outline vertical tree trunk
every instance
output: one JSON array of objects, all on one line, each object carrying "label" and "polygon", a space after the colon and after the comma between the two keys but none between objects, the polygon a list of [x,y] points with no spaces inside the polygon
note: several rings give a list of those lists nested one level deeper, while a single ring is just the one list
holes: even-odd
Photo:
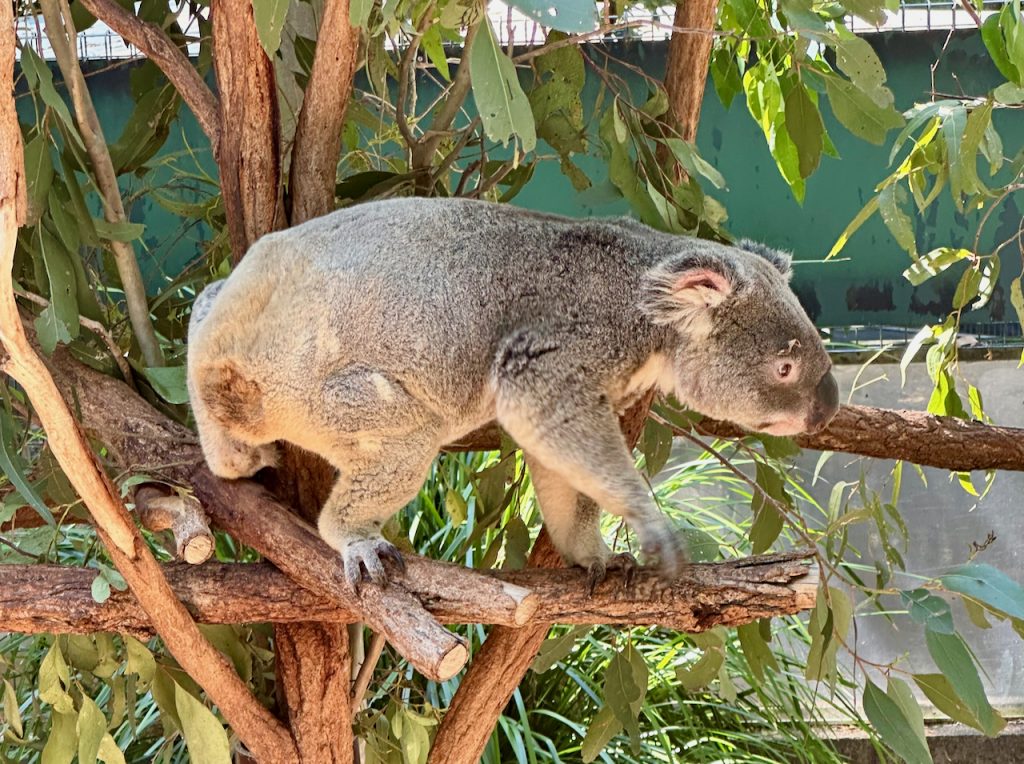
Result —
[{"label": "vertical tree trunk", "polygon": [[216,157],[220,175],[221,189],[231,243],[233,263],[239,262],[251,244],[262,235],[285,225],[280,203],[280,170],[279,119],[275,77],[272,63],[261,46],[254,21],[252,3],[248,0],[212,0],[213,58],[220,99],[222,133]]},{"label": "vertical tree trunk", "polygon": [[[466,672],[438,730],[428,760],[429,764],[477,764],[498,719],[538,652],[552,624],[541,624],[517,629],[497,626],[492,629],[485,643],[475,656]],[[653,390],[624,414],[620,423],[628,444],[633,447],[639,439],[653,396]],[[529,558],[529,566],[550,568],[563,566],[562,559],[545,531],[541,531]]]},{"label": "vertical tree trunk", "polygon": [[670,41],[664,83],[669,98],[669,115],[684,140],[693,142],[696,138],[702,103],[707,79],[718,4],[718,0],[688,0],[677,3],[673,24],[676,30],[688,31],[673,31]]},{"label": "vertical tree trunk", "polygon": [[[249,0],[213,0],[214,63],[220,97],[222,134],[217,157],[224,203],[231,240],[233,262],[238,262],[258,237],[287,225],[281,203],[279,117],[273,65],[260,44]],[[276,671],[281,714],[290,724],[299,752],[298,764],[349,764],[353,752],[349,695],[348,635],[345,627],[334,624],[301,623],[277,626],[275,630]],[[290,501],[305,519],[314,521],[335,475],[320,459],[290,448],[275,478],[277,492]]]}]

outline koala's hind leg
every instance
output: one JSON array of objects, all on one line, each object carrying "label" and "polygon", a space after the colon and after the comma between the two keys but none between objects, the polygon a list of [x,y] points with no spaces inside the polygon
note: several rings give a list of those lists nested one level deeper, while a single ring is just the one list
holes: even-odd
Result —
[{"label": "koala's hind leg", "polygon": [[605,579],[608,568],[617,564],[623,569],[624,581],[627,586],[631,581],[636,562],[628,555],[613,555],[604,540],[600,530],[600,510],[593,500],[574,489],[558,472],[550,470],[526,453],[525,457],[529,468],[532,482],[544,519],[544,523],[553,542],[567,564],[580,566],[588,570],[588,585],[591,591]]},{"label": "koala's hind leg", "polygon": [[345,577],[357,592],[363,576],[381,585],[387,584],[387,574],[383,562],[389,558],[401,568],[403,563],[397,549],[381,536],[383,524],[417,495],[441,443],[435,432],[417,431],[401,437],[390,437],[373,442],[371,448],[362,453],[358,447],[335,454],[324,455],[339,468],[340,474],[320,514],[318,528],[321,537],[342,556]]},{"label": "koala's hind leg", "polygon": [[274,443],[252,444],[244,442],[235,436],[212,416],[199,396],[192,395],[192,403],[202,450],[210,470],[219,477],[230,479],[250,477],[264,467],[276,467],[278,455],[277,447]]}]

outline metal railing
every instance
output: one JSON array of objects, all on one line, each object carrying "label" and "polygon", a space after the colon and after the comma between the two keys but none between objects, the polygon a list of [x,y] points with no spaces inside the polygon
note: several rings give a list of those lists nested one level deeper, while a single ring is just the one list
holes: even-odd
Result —
[{"label": "metal railing", "polygon": [[[916,31],[976,29],[976,19],[983,19],[1000,10],[1007,0],[985,0],[980,11],[972,5],[970,11],[963,5],[973,0],[916,0],[912,2],[902,2],[896,11],[886,11],[886,20],[877,26],[855,17],[848,17],[845,22],[850,30],[862,34],[880,31]],[[612,31],[600,39],[604,41],[628,40],[655,41],[668,39],[671,35],[674,6],[666,5],[654,11],[629,10],[622,19],[630,24]],[[536,21],[513,10],[511,14],[499,3],[495,2],[490,5],[490,18],[502,45],[528,46],[542,44],[546,30]],[[102,27],[88,30],[78,35],[77,46],[80,60],[108,61],[138,58],[142,54],[132,45],[108,28]],[[41,19],[23,17],[18,24],[17,33],[22,44],[31,48],[43,58],[53,60],[53,54],[41,25]],[[189,55],[198,55],[199,40],[188,45]]]}]

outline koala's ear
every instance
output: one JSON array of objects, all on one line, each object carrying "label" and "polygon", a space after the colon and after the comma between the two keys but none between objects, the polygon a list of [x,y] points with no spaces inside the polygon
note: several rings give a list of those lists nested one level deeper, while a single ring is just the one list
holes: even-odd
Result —
[{"label": "koala's ear", "polygon": [[655,323],[669,325],[690,324],[707,314],[708,310],[721,304],[733,292],[733,275],[723,264],[712,262],[691,263],[668,263],[657,266],[645,274],[643,282],[642,308]]},{"label": "koala's ear", "polygon": [[763,258],[773,265],[787,281],[792,275],[792,255],[788,252],[772,248],[765,244],[747,239],[742,239],[736,243],[736,247],[757,255]]}]

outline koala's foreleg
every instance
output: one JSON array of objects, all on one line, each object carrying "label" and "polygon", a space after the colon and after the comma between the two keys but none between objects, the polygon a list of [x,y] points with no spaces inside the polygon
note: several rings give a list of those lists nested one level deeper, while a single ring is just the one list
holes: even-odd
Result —
[{"label": "koala's foreleg", "polygon": [[499,358],[499,367],[495,370],[497,418],[499,422],[533,460],[559,475],[574,489],[590,497],[604,510],[624,518],[635,531],[645,554],[658,559],[664,576],[673,576],[683,558],[681,547],[669,523],[657,507],[647,485],[636,471],[616,416],[606,395],[588,385],[591,373],[573,363],[574,359],[592,356],[553,343],[546,350],[540,341],[535,341],[526,351],[515,357],[510,350]]},{"label": "koala's foreleg", "polygon": [[622,566],[625,582],[629,584],[635,562],[630,555],[613,555],[604,540],[600,530],[601,511],[593,500],[577,491],[557,472],[548,469],[540,462],[525,454],[532,482],[543,516],[545,525],[553,543],[567,564],[580,566],[588,570],[588,584],[591,591],[605,579],[610,563]]}]

